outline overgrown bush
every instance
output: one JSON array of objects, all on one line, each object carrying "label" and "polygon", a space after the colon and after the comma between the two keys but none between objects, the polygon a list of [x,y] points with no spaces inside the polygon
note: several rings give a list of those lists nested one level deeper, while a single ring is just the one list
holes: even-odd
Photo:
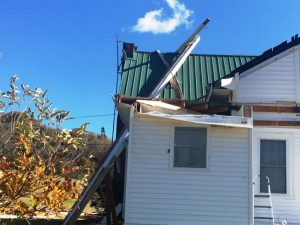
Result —
[{"label": "overgrown bush", "polygon": [[[47,215],[52,214],[57,214],[66,208],[65,201],[72,199],[77,199],[87,181],[89,169],[80,163],[81,157],[84,153],[85,145],[84,135],[86,131],[86,124],[84,124],[78,129],[74,131],[62,129],[62,123],[69,118],[69,112],[53,108],[52,104],[47,97],[47,91],[23,85],[17,86],[18,76],[13,76],[10,81],[9,90],[4,92],[0,92],[0,213],[9,214],[24,218],[30,218],[40,213]],[[75,179],[71,179],[79,173],[84,175]]]}]

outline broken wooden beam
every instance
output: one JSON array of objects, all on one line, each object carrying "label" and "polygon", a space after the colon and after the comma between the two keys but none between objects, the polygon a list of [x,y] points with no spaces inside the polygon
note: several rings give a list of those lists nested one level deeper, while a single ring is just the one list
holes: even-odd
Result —
[{"label": "broken wooden beam", "polygon": [[180,100],[184,99],[183,93],[176,77],[175,75],[170,81],[171,86],[173,89],[175,93],[175,95],[177,99],[182,99]]}]

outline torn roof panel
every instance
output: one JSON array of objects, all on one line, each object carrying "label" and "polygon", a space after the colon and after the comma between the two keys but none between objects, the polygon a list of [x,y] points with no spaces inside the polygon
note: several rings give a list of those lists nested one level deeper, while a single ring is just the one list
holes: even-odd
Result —
[{"label": "torn roof panel", "polygon": [[[205,95],[207,85],[225,76],[240,66],[249,61],[253,60],[256,56],[243,56],[221,55],[217,55],[191,54],[177,73],[177,78],[184,95],[185,100],[192,100],[197,99]],[[119,94],[123,95],[134,96],[147,97],[155,85],[161,78],[168,68],[166,66],[162,61],[157,52],[145,52],[135,51],[132,58],[126,58],[123,63],[121,84],[120,87]],[[175,92],[168,84],[160,96],[160,98],[167,98],[171,99],[175,98]],[[171,66],[173,58],[177,55],[174,53],[166,53],[161,54],[167,63]]]}]

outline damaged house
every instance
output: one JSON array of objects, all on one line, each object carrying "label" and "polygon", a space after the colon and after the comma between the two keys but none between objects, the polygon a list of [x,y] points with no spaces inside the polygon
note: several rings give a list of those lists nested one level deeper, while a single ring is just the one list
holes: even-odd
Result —
[{"label": "damaged house", "polygon": [[[294,36],[291,40],[268,50],[259,56],[191,54],[192,49],[199,41],[198,30],[174,53],[146,52],[140,51],[132,44],[124,43],[121,84],[119,94],[115,99],[119,112],[118,131],[119,137],[107,159],[92,180],[83,197],[102,181],[106,169],[115,161],[115,171],[122,177],[119,192],[125,193],[115,201],[121,207],[125,225],[200,225],[221,225],[280,224],[285,220],[289,224],[300,224],[300,110],[299,106],[300,100],[300,37]],[[69,214],[69,219],[76,214],[76,210]]]}]

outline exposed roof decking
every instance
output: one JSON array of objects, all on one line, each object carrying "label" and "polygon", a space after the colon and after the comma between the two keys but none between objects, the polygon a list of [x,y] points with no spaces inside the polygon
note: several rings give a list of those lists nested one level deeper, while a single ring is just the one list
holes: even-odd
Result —
[{"label": "exposed roof decking", "polygon": [[[229,74],[237,68],[254,59],[256,56],[245,56],[223,55],[203,55],[191,54],[183,65],[179,70],[177,74],[177,78],[181,87],[186,100],[191,100],[199,98],[205,95],[207,85]],[[131,96],[136,96],[145,97],[150,93],[151,89],[160,79],[166,71],[166,67],[162,62],[157,53],[141,52],[134,52],[133,58],[127,58],[124,62],[123,67],[121,84],[119,94]],[[175,93],[169,84],[161,94],[160,98],[175,98]],[[173,53],[164,53],[163,56],[166,61],[171,65],[172,60],[176,55]]]}]

